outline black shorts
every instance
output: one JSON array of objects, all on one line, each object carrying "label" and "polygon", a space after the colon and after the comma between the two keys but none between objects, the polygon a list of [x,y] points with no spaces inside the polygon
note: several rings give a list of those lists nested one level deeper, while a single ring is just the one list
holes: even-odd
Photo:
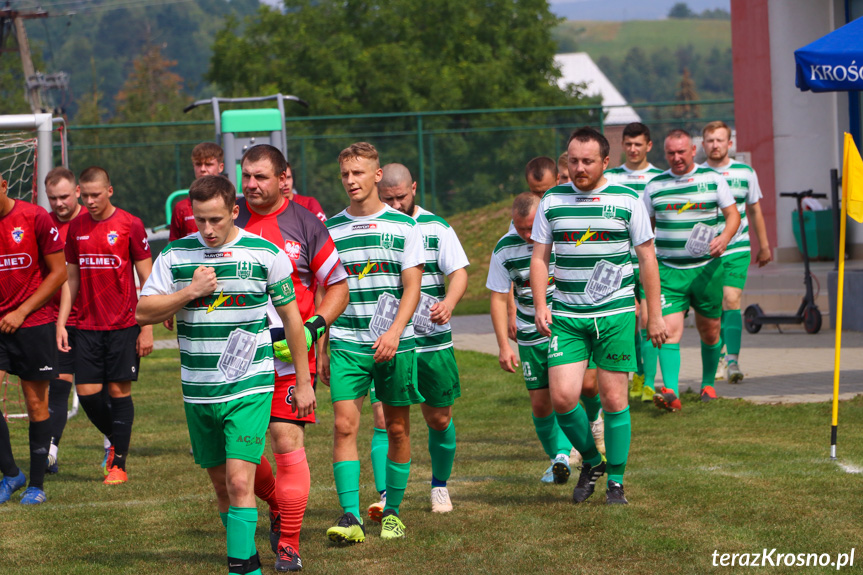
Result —
[{"label": "black shorts", "polygon": [[56,372],[58,350],[56,345],[55,326],[54,322],[37,326],[22,328],[11,334],[0,333],[0,370],[16,375],[22,380],[33,381],[49,380],[56,377]]},{"label": "black shorts", "polygon": [[73,349],[76,384],[105,384],[112,382],[137,381],[140,361],[137,352],[136,345],[140,327],[136,325],[125,329],[104,331],[76,329],[77,349]]},{"label": "black shorts", "polygon": [[67,337],[69,347],[73,349],[69,352],[58,351],[58,355],[57,374],[69,374],[74,375],[75,371],[74,355],[77,341],[77,331],[75,327],[67,327]]}]

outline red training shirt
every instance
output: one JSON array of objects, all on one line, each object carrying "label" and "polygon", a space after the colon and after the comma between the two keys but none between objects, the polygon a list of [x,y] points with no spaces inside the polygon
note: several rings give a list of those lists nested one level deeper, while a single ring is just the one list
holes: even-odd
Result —
[{"label": "red training shirt", "polygon": [[190,200],[186,197],[175,204],[173,208],[170,225],[169,242],[199,232],[195,222]]},{"label": "red training shirt", "polygon": [[[69,226],[73,220],[79,218],[88,211],[85,208],[81,207],[77,216],[67,221],[61,221],[53,211],[49,213],[54,225],[58,230],[60,238],[65,244],[67,238]],[[51,308],[55,320],[59,311],[62,290],[58,290],[52,299],[47,303]],[[77,308],[73,305],[66,323],[66,327],[75,327],[77,324]]]},{"label": "red training shirt", "polygon": [[[0,318],[15,310],[35,292],[49,273],[43,256],[63,250],[64,243],[46,210],[42,207],[18,200],[14,200],[14,205],[11,211],[0,219]],[[55,321],[56,313],[48,304],[32,312],[24,321],[20,327],[31,327],[47,324]]]},{"label": "red training shirt", "polygon": [[292,201],[293,201],[305,208],[314,214],[321,222],[325,222],[327,218],[320,203],[314,197],[299,194],[294,191]]},{"label": "red training shirt", "polygon": [[140,219],[119,208],[115,208],[114,213],[104,220],[96,222],[88,212],[73,220],[69,227],[65,252],[67,263],[78,265],[80,272],[80,282],[77,299],[73,303],[78,309],[77,328],[87,330],[120,330],[136,325],[135,312],[137,297],[134,273],[134,262],[151,258],[150,250],[144,226]]}]

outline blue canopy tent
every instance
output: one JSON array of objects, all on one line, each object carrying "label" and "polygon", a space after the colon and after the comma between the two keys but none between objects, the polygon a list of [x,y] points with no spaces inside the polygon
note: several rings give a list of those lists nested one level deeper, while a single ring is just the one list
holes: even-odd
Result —
[{"label": "blue canopy tent", "polygon": [[804,91],[822,92],[863,90],[863,18],[858,18],[827,35],[795,51],[796,71],[796,86]]}]

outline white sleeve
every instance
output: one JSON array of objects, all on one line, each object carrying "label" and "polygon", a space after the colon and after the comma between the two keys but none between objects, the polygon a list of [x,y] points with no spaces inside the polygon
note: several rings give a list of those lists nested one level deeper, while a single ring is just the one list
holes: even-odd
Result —
[{"label": "white sleeve", "polygon": [[425,257],[423,240],[419,225],[406,225],[404,250],[403,254],[402,265],[403,270],[409,268],[425,264]]},{"label": "white sleeve", "polygon": [[486,286],[489,290],[500,293],[509,293],[512,281],[503,264],[502,258],[499,253],[493,253],[490,260],[488,276]]},{"label": "white sleeve", "polygon": [[294,270],[293,265],[286,253],[279,249],[268,271],[267,283],[268,287],[277,284],[282,280],[290,277]]},{"label": "white sleeve", "polygon": [[753,204],[758,202],[763,197],[761,192],[758,178],[756,173],[754,169],[749,179],[749,188],[748,195],[746,200],[748,204]]},{"label": "white sleeve", "polygon": [[633,246],[638,246],[654,238],[654,235],[645,203],[637,199],[633,198],[631,216],[629,224],[629,230],[631,241]]},{"label": "white sleeve", "polygon": [[655,212],[651,197],[650,190],[650,183],[645,188],[643,192],[642,197],[643,203],[649,218],[654,217]]},{"label": "white sleeve", "polygon": [[171,294],[178,290],[178,286],[173,281],[170,266],[164,254],[160,254],[156,259],[152,267],[151,273],[144,285],[141,289],[140,296],[161,295],[166,295]]},{"label": "white sleeve", "polygon": [[440,239],[441,243],[438,254],[438,264],[443,274],[447,276],[459,269],[467,267],[470,263],[453,227],[449,227],[444,229]]},{"label": "white sleeve", "polygon": [[544,244],[553,244],[551,227],[545,215],[546,203],[545,201],[541,201],[537,209],[531,233],[531,238],[534,242]]},{"label": "white sleeve", "polygon": [[725,178],[718,174],[714,177],[717,184],[717,194],[719,209],[723,209],[736,204],[736,202]]}]

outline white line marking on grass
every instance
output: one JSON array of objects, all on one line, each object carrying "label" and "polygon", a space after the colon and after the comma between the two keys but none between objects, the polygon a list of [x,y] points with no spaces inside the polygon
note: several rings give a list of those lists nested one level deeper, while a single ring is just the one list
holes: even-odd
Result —
[{"label": "white line marking on grass", "polygon": [[837,465],[845,472],[851,474],[859,474],[863,473],[863,468],[858,467],[853,465],[840,462],[837,461]]}]

